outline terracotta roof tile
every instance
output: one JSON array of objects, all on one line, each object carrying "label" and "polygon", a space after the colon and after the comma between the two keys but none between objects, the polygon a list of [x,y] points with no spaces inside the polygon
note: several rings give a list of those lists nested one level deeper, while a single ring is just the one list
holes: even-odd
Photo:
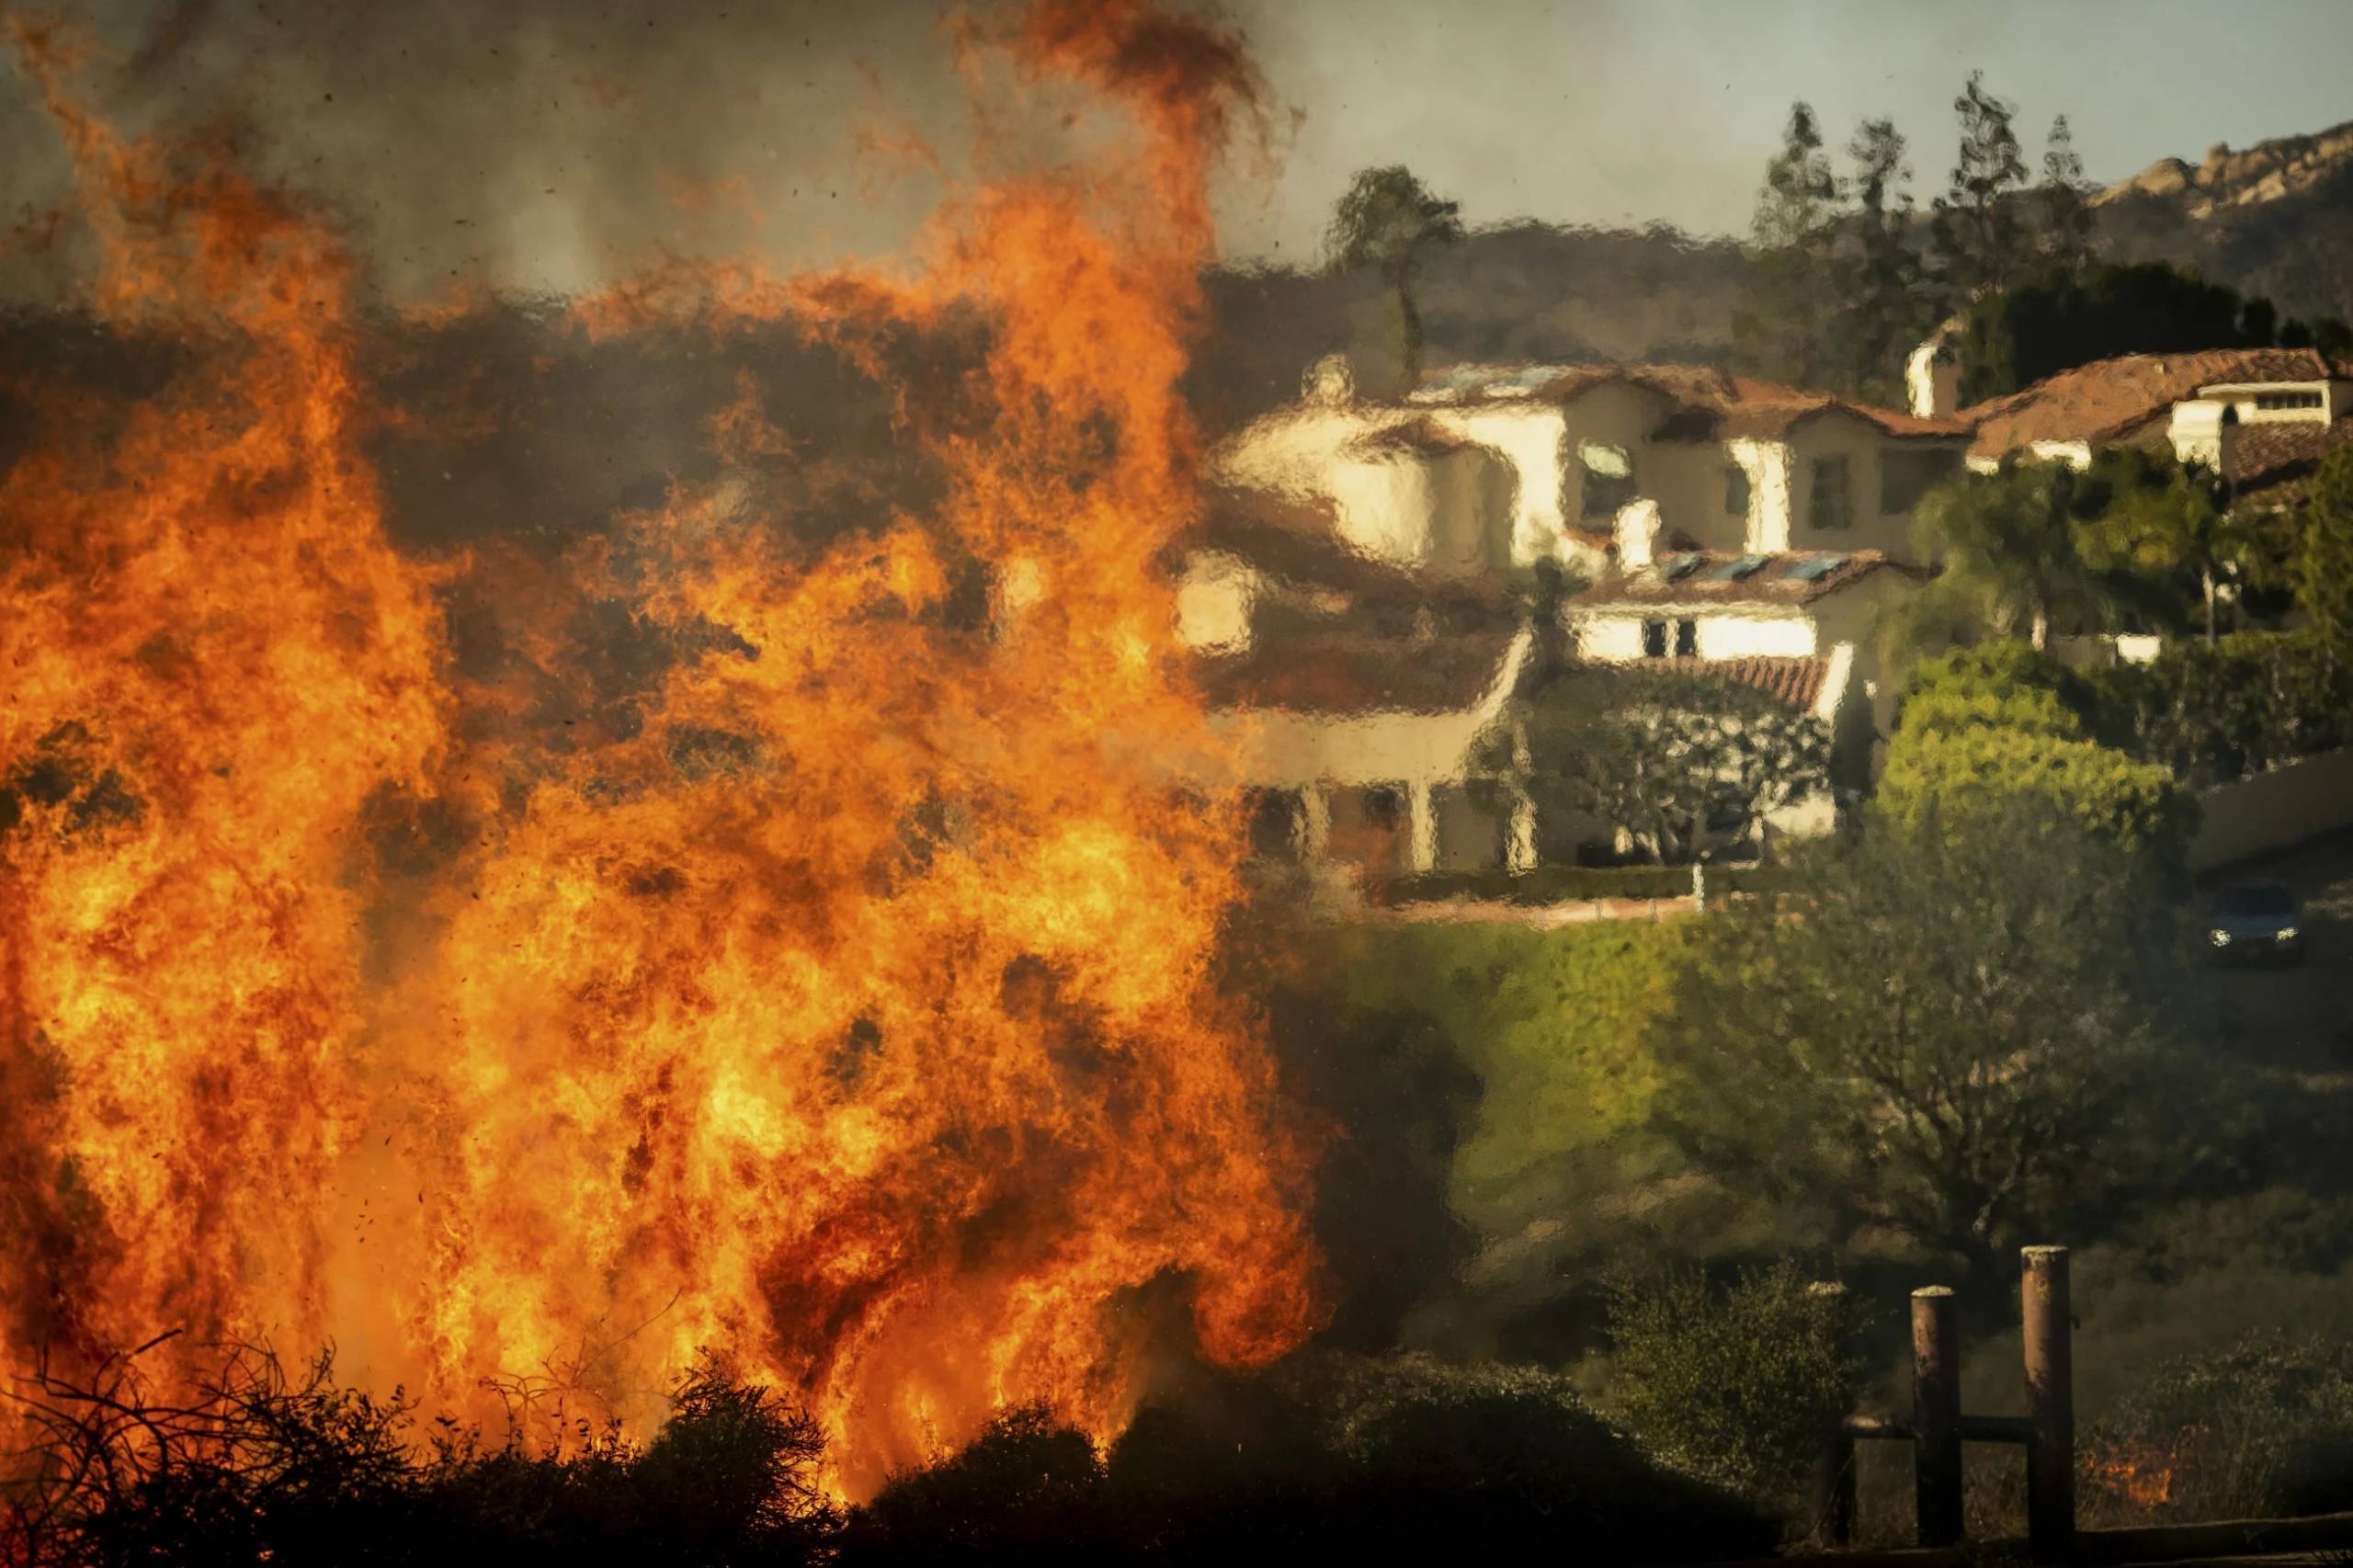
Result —
[{"label": "terracotta roof tile", "polygon": [[1469,437],[1446,427],[1427,415],[1399,424],[1389,426],[1356,437],[1348,446],[1353,449],[1369,451],[1401,450],[1439,454],[1481,445]]},{"label": "terracotta roof tile", "polygon": [[1836,412],[1859,418],[1894,437],[1958,437],[1970,434],[1970,424],[1960,419],[1924,419],[1901,412],[1755,378],[1734,376],[1711,366],[1640,364],[1518,367],[1460,366],[1441,374],[1437,387],[1414,401],[1440,406],[1473,406],[1517,400],[1566,403],[1601,385],[1628,385],[1652,391],[1670,405],[1657,434],[1663,439],[1720,439],[1737,436],[1779,437],[1804,420]]},{"label": "terracotta roof tile", "polygon": [[2353,418],[2342,418],[2330,422],[2258,422],[2243,426],[2236,443],[2237,476],[2233,489],[2235,499],[2280,506],[2299,505],[2306,496],[2312,474],[2330,450],[2353,443]]},{"label": "terracotta roof tile", "polygon": [[1267,574],[1302,587],[1331,589],[1358,597],[1501,602],[1501,584],[1450,578],[1386,561],[1353,548],[1337,531],[1336,506],[1327,499],[1304,500],[1265,489],[1222,488],[1210,494],[1201,521],[1174,540],[1166,556],[1172,564],[1188,551],[1206,549],[1228,552]]},{"label": "terracotta roof tile", "polygon": [[1690,676],[1712,676],[1756,688],[1796,708],[1810,710],[1819,699],[1828,673],[1829,660],[1820,657],[1752,655],[1726,660],[1710,660],[1690,656],[1669,658],[1611,667],[1653,669]]},{"label": "terracotta roof tile", "polygon": [[2095,362],[2056,374],[2018,392],[1964,409],[1960,417],[1976,427],[1971,455],[1991,459],[2040,441],[2111,441],[2167,413],[2172,405],[2211,386],[2353,378],[2353,365],[2331,359],[2312,349],[2261,348],[2124,356]]}]

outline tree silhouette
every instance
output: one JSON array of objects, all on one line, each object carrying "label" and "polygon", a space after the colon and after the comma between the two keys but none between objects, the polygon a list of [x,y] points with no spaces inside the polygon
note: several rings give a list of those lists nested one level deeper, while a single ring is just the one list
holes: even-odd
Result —
[{"label": "tree silhouette", "polygon": [[1806,386],[1823,385],[1829,369],[1827,324],[1837,296],[1833,244],[1839,220],[1840,188],[1823,145],[1818,121],[1808,103],[1793,102],[1782,148],[1768,163],[1752,223],[1750,282],[1733,319],[1734,358],[1741,367]]},{"label": "tree silhouette", "polygon": [[2002,287],[2018,272],[2026,251],[2025,238],[2011,198],[2024,187],[2028,173],[2012,123],[2015,107],[1984,90],[1982,72],[1973,72],[1953,105],[1961,123],[1961,139],[1947,193],[1936,199],[1929,242],[1940,280],[1963,303],[1983,290]]},{"label": "tree silhouette", "polygon": [[1326,233],[1326,248],[1334,268],[1375,267],[1392,290],[1398,312],[1400,365],[1404,383],[1410,387],[1419,377],[1423,332],[1413,293],[1423,256],[1431,247],[1457,243],[1464,236],[1457,203],[1436,197],[1404,165],[1387,165],[1359,171],[1338,203]]}]

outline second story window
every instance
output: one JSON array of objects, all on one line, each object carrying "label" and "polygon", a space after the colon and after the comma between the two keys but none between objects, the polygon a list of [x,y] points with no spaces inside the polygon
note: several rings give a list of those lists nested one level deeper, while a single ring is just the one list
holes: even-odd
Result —
[{"label": "second story window", "polygon": [[1694,657],[1697,653],[1696,619],[1683,619],[1676,621],[1674,651],[1677,657]]},{"label": "second story window", "polygon": [[1625,448],[1597,443],[1581,443],[1577,450],[1583,477],[1581,516],[1587,519],[1611,517],[1636,495],[1630,452]]},{"label": "second story window", "polygon": [[1723,510],[1728,517],[1746,517],[1750,507],[1750,482],[1747,471],[1737,463],[1725,466],[1723,474],[1724,487]]},{"label": "second story window", "polygon": [[1643,652],[1645,658],[1666,658],[1668,646],[1668,625],[1664,619],[1652,619],[1643,622],[1642,632]]},{"label": "second story window", "polygon": [[1812,465],[1808,518],[1809,527],[1818,530],[1845,529],[1851,525],[1849,460],[1844,455],[1814,459]]}]

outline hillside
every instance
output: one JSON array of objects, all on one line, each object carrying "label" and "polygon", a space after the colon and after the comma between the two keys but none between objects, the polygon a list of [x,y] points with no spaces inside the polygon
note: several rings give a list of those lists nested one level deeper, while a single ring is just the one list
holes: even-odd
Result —
[{"label": "hillside", "polygon": [[2283,317],[2327,315],[2353,321],[2353,121],[2316,134],[2266,141],[2238,153],[2218,143],[2198,165],[2166,158],[2094,198],[2103,239],[2119,260],[2163,260],[2197,267],[2210,278],[2273,300]]},{"label": "hillside", "polygon": [[[1720,363],[1729,352],[1731,313],[1747,268],[1736,242],[1689,236],[1661,224],[1645,231],[1573,228],[1522,222],[1479,232],[1430,258],[1417,295],[1424,319],[1427,359],[1634,360],[1661,358]],[[1375,377],[1389,323],[1387,298],[1376,278],[1267,270],[1218,272],[1209,279],[1213,331],[1198,357],[1194,390],[1206,424],[1222,428],[1295,395],[1303,367],[1321,354],[1348,350]]]},{"label": "hillside", "polygon": [[[1735,240],[1695,237],[1661,226],[1644,231],[1563,228],[1524,222],[1481,232],[1430,259],[1420,294],[1429,362],[1461,358],[1722,361],[1730,352],[1731,317],[1746,269]],[[2101,248],[2112,259],[2191,265],[2211,279],[2272,299],[2281,317],[2353,316],[2353,121],[2313,135],[2278,139],[2236,153],[2218,145],[2197,165],[2169,158],[2094,197]],[[1302,368],[1319,354],[1349,349],[1362,361],[1377,359],[1388,318],[1378,281],[1369,276],[1333,278],[1290,271],[1228,272],[1210,279],[1215,328],[1196,372],[1197,400],[1211,427],[1227,426],[1295,393]]]}]

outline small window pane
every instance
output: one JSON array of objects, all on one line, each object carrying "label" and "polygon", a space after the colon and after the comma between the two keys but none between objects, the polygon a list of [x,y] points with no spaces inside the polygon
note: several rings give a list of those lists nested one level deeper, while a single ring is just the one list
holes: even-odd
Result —
[{"label": "small window pane", "polygon": [[1750,480],[1745,469],[1737,465],[1728,465],[1724,472],[1724,510],[1727,516],[1746,517],[1750,506]]},{"label": "small window pane", "polygon": [[1681,657],[1696,656],[1696,621],[1689,619],[1682,619],[1676,623],[1675,653]]},{"label": "small window pane", "polygon": [[1812,481],[1808,519],[1810,526],[1817,529],[1843,529],[1850,525],[1849,465],[1846,456],[1815,459],[1812,466]]},{"label": "small window pane", "polygon": [[1582,473],[1582,516],[1586,518],[1611,517],[1637,495],[1630,455],[1624,448],[1596,443],[1582,443],[1578,449]]},{"label": "small window pane", "polygon": [[1663,620],[1645,620],[1643,629],[1643,645],[1644,656],[1651,658],[1662,658],[1666,655],[1667,642],[1666,623]]}]

